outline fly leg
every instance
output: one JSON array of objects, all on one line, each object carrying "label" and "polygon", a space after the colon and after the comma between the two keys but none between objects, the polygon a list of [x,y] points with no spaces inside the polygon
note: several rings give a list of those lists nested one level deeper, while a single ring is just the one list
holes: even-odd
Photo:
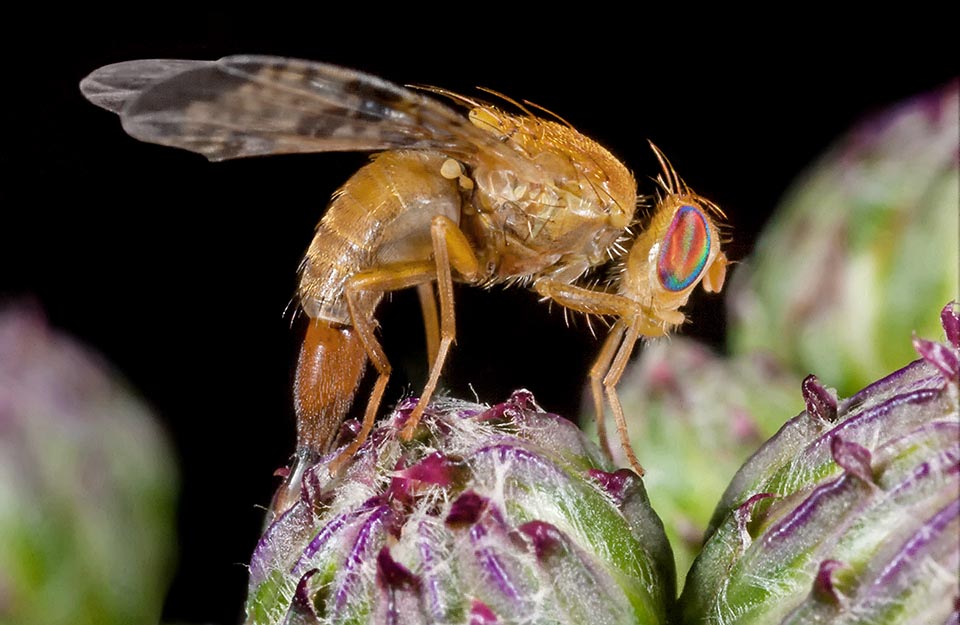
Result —
[{"label": "fly leg", "polygon": [[[638,324],[631,324],[624,337],[609,369],[603,379],[602,383],[608,402],[612,408],[622,448],[626,454],[631,466],[638,475],[642,477],[645,472],[638,460],[630,442],[624,413],[616,391],[616,387],[625,369],[639,335],[639,329]],[[618,334],[623,335],[623,321],[618,321],[614,326],[622,326]]]},{"label": "fly leg", "polygon": [[[468,240],[451,219],[442,215],[432,218],[431,231],[434,260],[400,263],[360,272],[351,277],[344,290],[353,325],[378,375],[369,399],[360,431],[352,442],[330,465],[331,474],[336,472],[345,461],[353,456],[369,435],[391,373],[391,366],[374,332],[375,323],[370,312],[363,310],[359,295],[365,291],[393,291],[417,285],[424,318],[431,372],[417,405],[411,413],[401,435],[405,440],[409,440],[439,380],[439,376],[451,345],[455,339],[455,319],[453,305],[453,286],[451,266],[467,281],[474,280],[479,272],[479,262]],[[430,284],[435,278],[438,283],[440,306],[440,327],[437,331],[436,312]]]},{"label": "fly leg", "polygon": [[610,331],[596,360],[589,371],[589,377],[598,437],[602,450],[607,458],[613,458],[606,432],[604,404],[603,403],[602,381],[609,368],[618,347],[622,341],[624,330],[621,325],[615,325]]},{"label": "fly leg", "polygon": [[392,291],[428,283],[435,279],[436,271],[434,263],[427,261],[396,264],[360,272],[350,278],[345,288],[345,294],[353,326],[378,375],[368,401],[360,431],[354,439],[329,465],[330,474],[335,474],[346,461],[351,458],[365,441],[371,430],[388,381],[391,373],[391,366],[374,332],[375,326],[371,311],[363,309],[359,295],[365,291]]},{"label": "fly leg", "polygon": [[437,357],[439,349],[439,330],[436,301],[431,281],[417,285],[417,290],[422,312],[426,339],[428,362],[428,368],[432,369]]},{"label": "fly leg", "polygon": [[416,406],[410,414],[401,433],[401,439],[410,440],[429,401],[436,388],[440,374],[452,344],[455,340],[455,316],[453,298],[453,284],[451,268],[455,268],[462,278],[470,282],[474,281],[479,274],[479,262],[468,239],[453,221],[446,216],[438,215],[433,218],[431,224],[431,234],[440,304],[440,323],[439,342],[435,356],[432,361],[430,374]]},{"label": "fly leg", "polygon": [[616,316],[617,320],[611,329],[596,360],[590,369],[589,376],[598,432],[602,447],[609,458],[609,445],[606,441],[606,434],[604,422],[604,396],[610,405],[614,416],[621,445],[633,469],[642,477],[644,472],[631,445],[622,406],[616,392],[616,387],[622,376],[639,335],[653,337],[666,334],[666,326],[656,320],[634,301],[617,294],[596,291],[544,278],[533,286],[541,296],[548,298],[567,308],[589,314]]}]

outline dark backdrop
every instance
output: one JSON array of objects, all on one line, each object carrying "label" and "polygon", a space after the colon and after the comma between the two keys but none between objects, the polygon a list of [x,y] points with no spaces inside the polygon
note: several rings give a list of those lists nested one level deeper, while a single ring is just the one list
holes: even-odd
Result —
[{"label": "dark backdrop", "polygon": [[[400,83],[434,84],[467,94],[478,84],[546,106],[607,146],[636,172],[646,189],[657,167],[645,140],[656,141],[690,185],[728,211],[735,236],[727,255],[742,259],[791,179],[857,119],[875,109],[943,83],[956,71],[953,30],[924,15],[914,24],[898,15],[888,23],[848,25],[766,17],[763,28],[692,27],[683,16],[654,17],[523,15],[514,7],[471,4],[432,14],[422,7],[396,7],[390,15],[370,6],[308,13],[264,6],[228,11],[185,11],[168,7],[131,13],[35,11],[7,17],[7,74],[2,113],[7,131],[1,145],[0,299],[32,298],[41,303],[53,323],[101,350],[160,413],[180,455],[182,482],[179,567],[165,609],[166,620],[230,623],[240,619],[248,560],[276,479],[271,475],[293,449],[294,429],[289,389],[300,331],[283,313],[296,286],[295,268],[331,192],[365,161],[362,154],[291,156],[214,164],[189,153],[138,143],[125,135],[115,117],[83,101],[76,86],[83,75],[103,64],[141,57],[213,58],[243,52],[302,57],[353,66]],[[456,292],[459,338],[444,380],[456,395],[496,402],[520,385],[531,389],[544,408],[572,416],[577,414],[584,375],[598,344],[581,324],[570,328],[529,292],[461,288]],[[415,297],[400,293],[381,308],[382,337],[396,370],[388,400],[420,388],[424,367],[421,326]],[[722,346],[723,314],[721,299],[697,294],[685,332]]]}]

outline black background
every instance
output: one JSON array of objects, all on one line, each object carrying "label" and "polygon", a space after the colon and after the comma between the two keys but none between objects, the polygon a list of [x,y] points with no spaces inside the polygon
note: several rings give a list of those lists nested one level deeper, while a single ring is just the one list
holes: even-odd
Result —
[{"label": "black background", "polygon": [[[421,6],[395,7],[390,14],[368,5],[307,13],[282,7],[212,11],[162,9],[98,14],[36,10],[6,17],[8,77],[3,99],[6,138],[0,145],[0,247],[0,301],[29,297],[43,306],[52,322],[103,352],[161,414],[180,456],[182,484],[179,567],[165,607],[165,620],[230,623],[240,620],[248,560],[276,479],[272,475],[293,449],[294,429],[289,388],[301,330],[284,311],[296,286],[295,268],[331,192],[365,161],[365,156],[352,154],[290,156],[211,164],[197,155],[137,142],[124,135],[116,117],[85,102],[76,87],[81,77],[100,65],[128,59],[159,57],[212,59],[235,53],[262,53],[314,59],[355,67],[400,83],[432,84],[468,94],[477,84],[544,105],[611,149],[635,171],[644,189],[658,169],[645,140],[656,141],[690,185],[728,211],[735,236],[727,254],[735,259],[748,255],[757,232],[793,178],[862,115],[943,83],[956,72],[955,33],[934,16],[854,26],[751,14],[734,20],[741,27],[692,27],[687,16],[522,14],[515,6],[455,5],[434,14]],[[546,409],[575,416],[585,373],[598,344],[581,323],[568,329],[558,309],[550,311],[529,292],[457,289],[458,340],[444,382],[455,395],[499,402],[515,387],[529,387]],[[382,337],[396,370],[389,401],[419,389],[425,369],[419,308],[411,294],[398,294],[381,308]],[[723,302],[697,294],[685,332],[722,346]],[[763,20],[763,26],[745,27],[747,19]]]}]

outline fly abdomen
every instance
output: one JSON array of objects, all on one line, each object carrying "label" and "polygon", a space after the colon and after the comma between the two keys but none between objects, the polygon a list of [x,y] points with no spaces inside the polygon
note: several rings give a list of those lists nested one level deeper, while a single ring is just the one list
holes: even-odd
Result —
[{"label": "fly abdomen", "polygon": [[[435,215],[445,215],[456,223],[460,221],[461,192],[457,182],[441,176],[441,166],[450,158],[438,152],[393,151],[380,154],[353,176],[335,195],[317,230],[301,266],[300,298],[303,309],[310,317],[352,326],[350,313],[343,295],[348,278],[362,271],[401,263],[429,260],[432,254],[430,224]],[[361,308],[370,315],[382,297],[381,293],[367,292],[360,295]]]}]

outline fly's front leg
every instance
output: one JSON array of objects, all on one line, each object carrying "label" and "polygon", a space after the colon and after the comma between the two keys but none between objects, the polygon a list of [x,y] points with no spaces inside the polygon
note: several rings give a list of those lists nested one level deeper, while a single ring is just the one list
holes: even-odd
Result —
[{"label": "fly's front leg", "polygon": [[[645,473],[635,454],[630,441],[623,409],[616,391],[616,387],[620,380],[628,362],[639,335],[639,324],[633,323],[627,330],[609,370],[604,377],[602,383],[608,401],[613,412],[622,447],[632,467],[641,478]],[[622,325],[622,321],[618,321],[616,325]]]},{"label": "fly's front leg", "polygon": [[636,302],[617,294],[601,292],[544,278],[533,286],[539,294],[573,310],[590,314],[616,316],[617,320],[611,329],[596,360],[590,369],[589,377],[599,439],[604,452],[610,457],[604,421],[604,396],[610,404],[616,423],[621,445],[632,467],[641,477],[644,473],[630,442],[623,411],[615,390],[639,336],[660,336],[666,333],[664,326],[642,309]]},{"label": "fly's front leg", "polygon": [[453,284],[451,267],[456,269],[465,280],[474,281],[479,274],[480,266],[471,244],[455,222],[445,216],[439,215],[431,220],[431,234],[440,304],[440,338],[435,357],[432,361],[430,374],[416,406],[411,413],[401,434],[401,439],[410,440],[428,403],[437,386],[442,369],[452,344],[455,340],[455,314],[453,298]]},{"label": "fly's front leg", "polygon": [[[632,305],[627,299],[615,294],[599,292],[557,281],[545,279],[537,282],[534,287],[541,296],[548,298],[567,308],[588,314],[609,315],[621,318]],[[603,451],[608,458],[613,458],[606,433],[602,383],[613,359],[622,341],[625,329],[624,325],[618,321],[611,329],[589,373],[589,379],[594,407],[598,438]],[[628,456],[635,456],[631,451]]]},{"label": "fly's front leg", "polygon": [[607,457],[612,459],[612,454],[606,432],[603,400],[602,381],[622,340],[624,332],[624,326],[617,322],[611,329],[596,360],[589,371],[589,377],[598,437],[602,450]]},{"label": "fly's front leg", "polygon": [[[613,413],[621,445],[633,470],[642,477],[645,471],[637,458],[632,446],[623,409],[617,393],[617,387],[628,364],[636,343],[640,336],[656,337],[666,334],[665,326],[638,308],[634,314],[632,322],[622,318],[618,320],[611,331],[611,337],[616,337],[613,344],[604,346],[604,350],[591,372],[592,391],[594,395],[594,401],[602,406],[602,399],[598,398],[602,388]],[[612,353],[618,342],[620,346],[611,362],[607,348]],[[602,375],[602,383],[598,382]]]},{"label": "fly's front leg", "polygon": [[351,443],[329,465],[330,474],[335,474],[345,462],[350,459],[365,441],[371,430],[391,372],[391,366],[374,332],[375,324],[370,311],[364,310],[360,302],[360,294],[365,291],[392,291],[428,283],[435,278],[435,266],[431,261],[399,263],[398,264],[360,272],[351,277],[345,287],[345,294],[353,326],[363,345],[370,360],[378,372],[378,377],[369,398],[360,432]]}]

